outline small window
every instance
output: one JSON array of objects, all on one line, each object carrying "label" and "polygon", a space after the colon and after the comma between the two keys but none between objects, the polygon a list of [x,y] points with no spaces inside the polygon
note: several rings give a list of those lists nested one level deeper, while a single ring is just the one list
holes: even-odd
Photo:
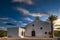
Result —
[{"label": "small window", "polygon": [[39,28],[42,30],[42,27]]},{"label": "small window", "polygon": [[47,32],[44,33],[47,34]]},{"label": "small window", "polygon": [[34,24],[31,25],[34,27]]},{"label": "small window", "polygon": [[21,34],[23,37],[23,30]]}]

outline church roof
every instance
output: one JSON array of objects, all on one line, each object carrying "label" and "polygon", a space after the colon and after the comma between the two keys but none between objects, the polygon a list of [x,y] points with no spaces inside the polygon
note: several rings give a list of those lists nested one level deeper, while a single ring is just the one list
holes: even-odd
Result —
[{"label": "church roof", "polygon": [[36,20],[32,22],[27,24],[25,27],[30,24],[31,24],[35,22],[39,22],[43,23],[52,24],[50,22],[46,21],[38,20]]}]

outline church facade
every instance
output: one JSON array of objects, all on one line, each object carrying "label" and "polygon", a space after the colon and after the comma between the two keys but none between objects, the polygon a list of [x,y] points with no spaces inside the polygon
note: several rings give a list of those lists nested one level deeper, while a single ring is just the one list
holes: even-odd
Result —
[{"label": "church facade", "polygon": [[12,34],[14,35],[18,34],[17,35],[17,36],[22,38],[27,37],[38,37],[49,38],[50,35],[49,34],[51,31],[51,24],[48,22],[43,21],[39,20],[38,16],[36,19],[36,20],[31,23],[28,24],[24,27],[26,28],[16,28],[17,30],[15,32],[17,34],[14,34],[14,31],[13,32],[11,31],[14,30],[14,28],[11,30],[11,28],[9,31],[9,28],[7,34],[9,37],[9,33],[11,33],[10,37]]},{"label": "church facade", "polygon": [[33,36],[31,37],[49,37],[49,32],[51,32],[51,24],[47,22],[42,21],[38,19],[37,19],[31,23],[27,25],[26,24],[25,32],[25,36],[29,37]]}]

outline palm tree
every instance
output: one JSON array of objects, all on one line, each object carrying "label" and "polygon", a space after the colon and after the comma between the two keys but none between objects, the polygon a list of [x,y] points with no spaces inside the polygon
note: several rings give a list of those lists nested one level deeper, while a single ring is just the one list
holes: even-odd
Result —
[{"label": "palm tree", "polygon": [[57,19],[57,16],[52,15],[48,17],[51,23],[51,38],[53,38],[53,21]]}]

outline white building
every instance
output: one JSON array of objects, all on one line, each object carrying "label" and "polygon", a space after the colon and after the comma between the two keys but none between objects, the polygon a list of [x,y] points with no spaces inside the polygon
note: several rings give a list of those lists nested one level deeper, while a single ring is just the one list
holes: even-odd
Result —
[{"label": "white building", "polygon": [[51,24],[48,22],[43,21],[39,20],[39,17],[36,17],[36,20],[31,23],[28,24],[24,27],[26,28],[9,28],[7,29],[8,33],[7,31],[7,36],[18,37],[22,37],[20,38],[25,37],[40,37],[49,38],[50,35],[49,34],[51,31]]},{"label": "white building", "polygon": [[23,38],[24,36],[25,29],[24,28],[20,28],[17,27],[13,28],[7,28],[7,36],[10,37],[17,37],[15,38],[19,37]]}]

